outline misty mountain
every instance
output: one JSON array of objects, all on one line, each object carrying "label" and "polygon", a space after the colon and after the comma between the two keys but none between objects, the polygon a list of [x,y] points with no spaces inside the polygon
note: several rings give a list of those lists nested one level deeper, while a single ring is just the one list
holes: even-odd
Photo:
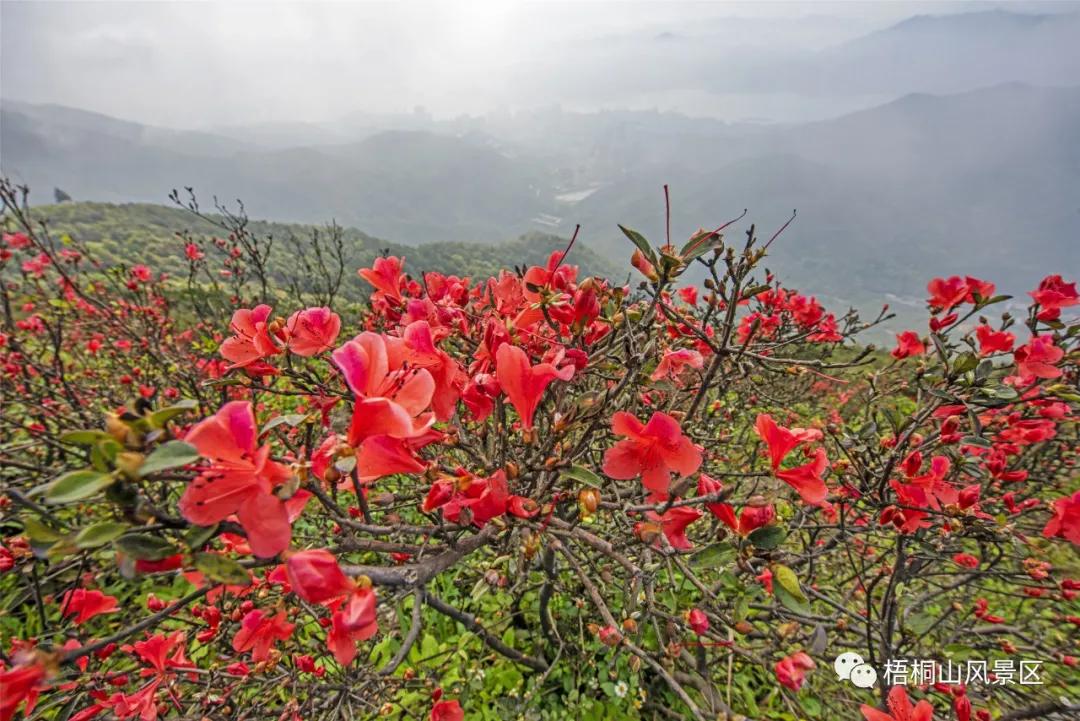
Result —
[{"label": "misty mountain", "polygon": [[[1080,269],[1080,199],[1076,195],[1080,174],[1080,89],[1045,89],[1008,85],[951,96],[912,95],[878,108],[829,121],[776,130],[751,139],[739,149],[743,156],[727,162],[719,161],[727,150],[725,141],[700,142],[698,167],[672,167],[666,178],[672,185],[676,237],[686,237],[700,224],[718,225],[748,207],[763,232],[772,233],[798,208],[798,220],[777,243],[774,266],[794,282],[817,289],[840,284],[867,299],[884,291],[907,296],[919,294],[930,275],[964,273],[1011,279],[1016,291],[1026,289],[1050,268]],[[608,186],[581,202],[575,210],[587,227],[604,227],[617,218],[658,239],[663,221],[660,185],[654,177],[631,177]],[[597,247],[616,248],[623,242],[613,232]]]},{"label": "misty mountain", "polygon": [[745,222],[758,222],[759,233],[772,233],[798,208],[799,218],[777,243],[771,264],[787,280],[827,298],[833,287],[850,289],[839,301],[860,303],[885,293],[918,299],[929,276],[963,272],[1011,281],[1022,292],[1049,269],[1080,269],[1080,142],[1080,88],[1035,88],[1013,83],[952,95],[912,94],[878,107],[815,123],[761,126],[651,112],[569,113],[557,109],[433,122],[414,119],[424,130],[380,130],[352,143],[269,150],[240,146],[221,154],[207,138],[144,131],[134,125],[55,108],[2,107],[2,170],[36,188],[39,203],[58,185],[78,200],[161,201],[172,187],[193,186],[201,197],[242,198],[253,217],[304,222],[338,221],[399,242],[466,241],[499,242],[533,228],[567,236],[578,222],[590,247],[620,261],[628,248],[615,223],[631,225],[661,243],[664,213],[661,184],[670,183],[675,240],[685,238],[702,224],[714,227],[750,208]]},{"label": "misty mountain", "polygon": [[5,173],[37,190],[34,196],[41,202],[55,185],[80,200],[164,202],[173,188],[193,187],[202,198],[242,199],[252,215],[275,220],[318,222],[334,219],[380,236],[412,243],[436,240],[497,242],[531,229],[529,219],[548,205],[546,172],[541,167],[523,158],[510,158],[489,147],[452,137],[423,132],[383,131],[356,143],[266,151],[218,141],[216,136],[179,131],[168,132],[66,108],[5,103],[0,111],[0,162]]},{"label": "misty mountain", "polygon": [[[1080,14],[1031,14],[992,10],[948,15],[922,15],[819,51],[800,53],[774,61],[767,60],[745,74],[733,73],[740,81],[738,88],[832,95],[886,93],[895,95],[915,92],[948,93],[1001,83],[1022,82],[1055,85],[1074,84],[1080,75],[1080,46],[1074,41],[1080,34]],[[715,87],[732,90],[721,77]]]}]

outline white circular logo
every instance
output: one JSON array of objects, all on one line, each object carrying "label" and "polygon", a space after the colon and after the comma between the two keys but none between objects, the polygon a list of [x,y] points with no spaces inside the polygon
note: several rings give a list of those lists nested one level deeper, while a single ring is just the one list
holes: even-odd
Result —
[{"label": "white circular logo", "polygon": [[876,670],[868,664],[864,663],[856,666],[850,671],[850,680],[856,687],[866,689],[872,688],[876,684],[877,678]]},{"label": "white circular logo", "polygon": [[834,662],[834,669],[838,677],[842,680],[846,680],[850,679],[852,670],[856,667],[865,664],[864,659],[858,653],[852,652],[845,652],[837,657]]}]

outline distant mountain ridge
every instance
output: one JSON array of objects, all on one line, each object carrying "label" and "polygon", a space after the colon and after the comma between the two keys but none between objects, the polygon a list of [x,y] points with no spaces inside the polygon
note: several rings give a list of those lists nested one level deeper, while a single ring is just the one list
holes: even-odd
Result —
[{"label": "distant mountain ridge", "polygon": [[[145,263],[174,277],[186,277],[187,269],[183,243],[176,233],[184,232],[202,240],[222,236],[223,229],[181,208],[142,203],[71,202],[33,207],[34,218],[47,221],[50,233],[58,237],[66,233],[88,245],[97,258],[107,265]],[[569,240],[554,235],[534,232],[492,245],[439,241],[416,247],[374,237],[354,228],[341,228],[344,243],[346,279],[344,286],[345,296],[354,300],[366,296],[371,288],[354,273],[359,268],[369,266],[383,251],[405,259],[405,272],[417,278],[430,271],[477,278],[496,276],[500,270],[518,266],[543,265],[553,251],[565,249]],[[293,252],[290,237],[303,241],[316,229],[325,237],[326,226],[273,222],[251,219],[247,230],[262,238],[272,238],[271,271],[288,268],[287,254]],[[567,261],[577,265],[582,275],[616,278],[627,274],[593,252],[584,243],[576,243]]]},{"label": "distant mountain ridge", "polygon": [[686,237],[700,225],[718,225],[747,208],[759,228],[776,228],[798,207],[800,217],[777,246],[774,265],[789,281],[810,289],[843,287],[856,304],[889,292],[905,298],[920,294],[927,278],[945,273],[979,273],[1027,287],[1050,268],[1080,268],[1080,205],[1074,193],[1080,181],[1080,88],[1041,88],[1011,83],[951,95],[911,94],[875,108],[803,125],[752,126],[645,111],[580,114],[549,111],[500,119],[465,119],[420,130],[382,130],[351,143],[268,150],[240,145],[227,154],[209,154],[207,138],[162,135],[110,119],[45,108],[28,115],[17,106],[0,108],[0,169],[36,189],[33,198],[48,200],[55,185],[79,200],[161,201],[172,188],[192,185],[201,197],[242,198],[253,217],[316,223],[334,219],[379,236],[416,244],[440,240],[496,243],[534,229],[567,237],[579,221],[585,243],[607,257],[622,263],[627,249],[616,222],[636,227],[659,242],[663,225],[662,184],[670,183],[675,238]]}]

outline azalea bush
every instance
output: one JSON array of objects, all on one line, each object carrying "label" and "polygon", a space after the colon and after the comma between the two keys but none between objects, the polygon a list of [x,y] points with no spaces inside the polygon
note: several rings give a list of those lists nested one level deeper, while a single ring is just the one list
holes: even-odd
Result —
[{"label": "azalea bush", "polygon": [[[0,555],[0,721],[16,718],[411,719],[857,718],[878,721],[1021,719],[1075,713],[1080,703],[1080,563],[1080,483],[1077,428],[1080,325],[1069,313],[1080,302],[1074,280],[1051,274],[1021,303],[998,294],[992,281],[956,276],[929,281],[926,328],[899,332],[895,348],[878,350],[857,337],[890,317],[828,312],[812,295],[784,287],[766,268],[783,242],[731,224],[660,246],[627,228],[627,281],[582,276],[574,264],[574,241],[540,265],[473,279],[411,269],[407,259],[384,255],[344,274],[314,249],[307,285],[270,283],[265,240],[250,235],[240,218],[226,218],[220,237],[177,236],[187,278],[155,272],[153,258],[132,266],[100,264],[78,238],[58,237],[26,208],[18,188],[5,182],[0,348],[2,528]],[[955,663],[981,658],[998,670],[981,679],[891,682],[887,671],[905,657]],[[865,689],[837,676],[832,660],[850,653],[877,671],[878,683]],[[1040,685],[1003,683],[1004,660],[1040,662]],[[365,306],[334,302],[344,282],[371,291]]]}]

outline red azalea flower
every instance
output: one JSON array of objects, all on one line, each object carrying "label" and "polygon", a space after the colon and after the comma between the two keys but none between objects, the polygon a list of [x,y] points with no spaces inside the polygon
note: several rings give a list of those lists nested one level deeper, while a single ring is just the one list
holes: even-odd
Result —
[{"label": "red azalea flower", "polygon": [[963,553],[957,553],[952,558],[954,562],[961,566],[973,569],[978,567],[980,562],[978,558],[969,554]]},{"label": "red azalea flower", "polygon": [[533,416],[546,387],[556,378],[567,382],[573,377],[575,370],[573,365],[566,365],[560,369],[551,363],[542,363],[531,365],[527,354],[521,348],[503,343],[496,352],[496,377],[500,386],[521,418],[523,427],[530,430],[533,426]]},{"label": "red azalea flower", "polygon": [[821,504],[826,498],[828,491],[827,487],[820,475],[830,466],[824,449],[818,448],[810,462],[792,469],[776,471],[775,475],[796,490],[804,502],[811,505]]},{"label": "red azalea flower", "polygon": [[706,614],[699,609],[695,608],[688,613],[687,620],[692,630],[698,635],[704,635],[708,630],[710,626],[710,622]]},{"label": "red azalea flower", "polygon": [[42,662],[34,658],[31,662],[17,665],[9,669],[0,670],[0,721],[11,721],[20,705],[25,704],[24,715],[28,718],[35,706],[39,695],[43,689],[46,670]]},{"label": "red azalea flower", "polygon": [[79,588],[63,594],[59,602],[65,616],[76,614],[75,623],[81,624],[98,615],[114,612],[118,610],[118,599],[104,594],[100,591]]},{"label": "red azalea flower", "polygon": [[789,429],[778,425],[769,414],[758,414],[755,423],[755,430],[757,434],[767,445],[773,470],[777,470],[786,456],[800,444],[820,440],[824,437],[820,430],[796,428]]},{"label": "red azalea flower", "polygon": [[331,349],[340,331],[342,319],[326,307],[315,307],[295,312],[286,322],[286,332],[288,339],[288,349],[294,354],[306,357],[317,355]]},{"label": "red azalea flower", "polygon": [[371,269],[365,268],[359,270],[358,274],[376,288],[376,294],[391,298],[398,301],[402,301],[401,286],[404,276],[402,271],[403,259],[391,256],[376,258]]},{"label": "red azalea flower", "polygon": [[1060,275],[1051,275],[1044,278],[1036,290],[1028,293],[1041,307],[1038,318],[1044,321],[1056,320],[1059,316],[1062,308],[1074,306],[1080,303],[1080,294],[1077,290],[1075,282],[1066,283]]},{"label": "red azalea flower", "polygon": [[778,681],[786,687],[794,691],[798,691],[804,685],[806,672],[815,668],[813,660],[804,652],[799,651],[778,661],[774,668]]},{"label": "red azalea flower", "polygon": [[686,368],[702,369],[704,362],[702,355],[697,350],[679,349],[666,352],[655,370],[650,377],[654,381],[669,377],[674,379]]},{"label": "red azalea flower", "polygon": [[371,637],[378,629],[376,616],[376,597],[372,588],[357,588],[347,598],[338,610],[333,613],[331,620],[331,629],[327,638],[327,646],[340,665],[345,666],[351,663],[357,654],[357,643]]},{"label": "red azalea flower", "polygon": [[976,303],[976,296],[983,301],[992,298],[996,289],[995,284],[991,282],[982,280],[971,276],[966,276],[965,281],[968,291],[964,299],[965,302]]},{"label": "red azalea flower", "polygon": [[1054,366],[1064,357],[1064,350],[1055,346],[1053,335],[1043,335],[1032,338],[1029,343],[1014,350],[1014,358],[1018,373],[1024,379],[1034,378],[1052,379],[1062,376],[1062,370]]},{"label": "red azalea flower", "polygon": [[256,662],[264,661],[269,659],[271,649],[277,641],[284,641],[290,637],[294,628],[294,624],[286,622],[286,613],[282,610],[272,617],[260,610],[256,609],[247,613],[241,621],[241,627],[233,638],[232,645],[234,651],[238,653],[252,651],[252,659]]},{"label": "red azalea flower", "polygon": [[738,532],[743,536],[747,535],[758,528],[766,526],[776,518],[775,507],[771,504],[758,506],[750,505],[744,506],[739,515],[739,525]]},{"label": "red azalea flower", "polygon": [[768,414],[759,414],[755,423],[755,429],[760,438],[766,442],[774,474],[797,491],[804,502],[815,505],[820,504],[827,496],[827,488],[820,476],[828,466],[828,461],[823,449],[818,449],[811,461],[804,465],[788,470],[778,470],[781,464],[788,454],[800,444],[822,439],[822,434],[819,430],[798,428],[790,429],[779,426]]},{"label": "red azalea flower", "polygon": [[627,437],[607,450],[604,457],[603,472],[613,479],[627,480],[640,476],[652,502],[667,500],[672,471],[684,477],[697,471],[702,461],[701,449],[682,433],[679,423],[669,415],[658,411],[653,413],[647,424],[643,424],[630,413],[619,411],[612,415],[612,431],[617,435]]},{"label": "red azalea flower", "polygon": [[264,304],[252,309],[239,309],[233,313],[230,327],[234,335],[223,342],[219,349],[220,355],[231,362],[230,368],[248,367],[268,357],[282,352],[276,339],[271,333],[268,321],[272,308]]},{"label": "red azalea flower", "polygon": [[984,324],[980,324],[976,329],[976,334],[980,348],[980,355],[984,356],[1002,352],[1008,352],[1012,350],[1015,340],[1014,334],[1006,331],[997,331]]},{"label": "red azalea flower", "polygon": [[659,523],[663,533],[672,547],[678,550],[689,550],[694,547],[686,535],[686,530],[689,525],[702,517],[701,513],[695,509],[687,506],[682,506],[668,509],[662,516],[651,511],[646,514],[649,519]]},{"label": "red azalea flower", "polygon": [[352,392],[357,398],[348,434],[349,445],[358,446],[367,437],[383,435],[399,439],[414,438],[424,434],[434,422],[434,415],[424,412],[430,405],[435,386],[434,379],[426,369],[414,369],[406,367],[404,357],[398,352],[392,359],[389,344],[384,336],[366,331],[335,350],[331,356]]},{"label": "red azalea flower", "polygon": [[[732,530],[737,531],[739,525],[733,508],[730,504],[721,502],[705,504],[707,510],[720,520]],[[697,492],[698,497],[720,493],[724,489],[721,482],[701,472],[698,483]]]},{"label": "red azalea flower", "polygon": [[409,367],[427,369],[434,381],[435,387],[430,404],[438,421],[447,421],[453,416],[467,378],[460,364],[446,352],[436,346],[431,326],[427,320],[418,320],[406,326],[402,333],[402,342],[394,350],[400,350]]},{"label": "red azalea flower", "polygon": [[1080,547],[1080,490],[1069,497],[1057,498],[1052,504],[1054,515],[1045,526],[1042,533],[1046,538],[1061,537]]},{"label": "red azalea flower", "polygon": [[435,702],[433,706],[429,717],[430,721],[463,721],[464,717],[464,713],[458,701],[459,700],[440,700]]},{"label": "red azalea flower", "polygon": [[234,401],[225,405],[214,415],[197,424],[184,438],[212,465],[188,486],[179,504],[182,515],[192,524],[208,526],[218,523],[235,513],[246,532],[253,554],[262,557],[271,557],[288,547],[291,536],[291,527],[287,507],[273,490],[291,476],[284,466],[269,460],[270,446],[257,447],[257,429],[251,403],[244,401]]},{"label": "red azalea flower", "polygon": [[434,484],[424,504],[425,509],[431,509],[442,506],[444,519],[456,523],[462,520],[463,511],[468,522],[481,528],[490,520],[505,513],[512,498],[509,493],[506,475],[502,469],[487,478],[479,478],[472,476],[465,476],[456,487],[450,487],[450,497],[446,499],[446,486],[439,483]]},{"label": "red azalea flower", "polygon": [[927,700],[921,700],[913,706],[904,687],[900,685],[896,685],[890,690],[887,703],[890,713],[886,713],[865,704],[861,705],[860,710],[867,721],[932,721],[933,708]]},{"label": "red azalea flower", "polygon": [[928,299],[928,303],[934,310],[947,310],[964,302],[969,295],[969,289],[965,279],[958,276],[953,276],[946,279],[940,278],[935,278],[930,281],[927,287],[931,297]]},{"label": "red azalea flower", "polygon": [[925,346],[916,332],[908,330],[896,335],[897,341],[897,346],[891,351],[891,355],[897,359],[903,359],[908,357],[921,355],[926,352]]},{"label": "red azalea flower", "polygon": [[185,657],[185,648],[186,634],[180,630],[169,635],[159,634],[151,636],[144,640],[136,642],[132,645],[131,649],[140,660],[161,674],[173,669],[193,668],[194,664]]},{"label": "red azalea flower", "polygon": [[354,583],[342,572],[336,557],[324,548],[287,553],[286,567],[287,577],[292,590],[307,601],[314,603],[322,603],[343,595],[352,590]]}]

